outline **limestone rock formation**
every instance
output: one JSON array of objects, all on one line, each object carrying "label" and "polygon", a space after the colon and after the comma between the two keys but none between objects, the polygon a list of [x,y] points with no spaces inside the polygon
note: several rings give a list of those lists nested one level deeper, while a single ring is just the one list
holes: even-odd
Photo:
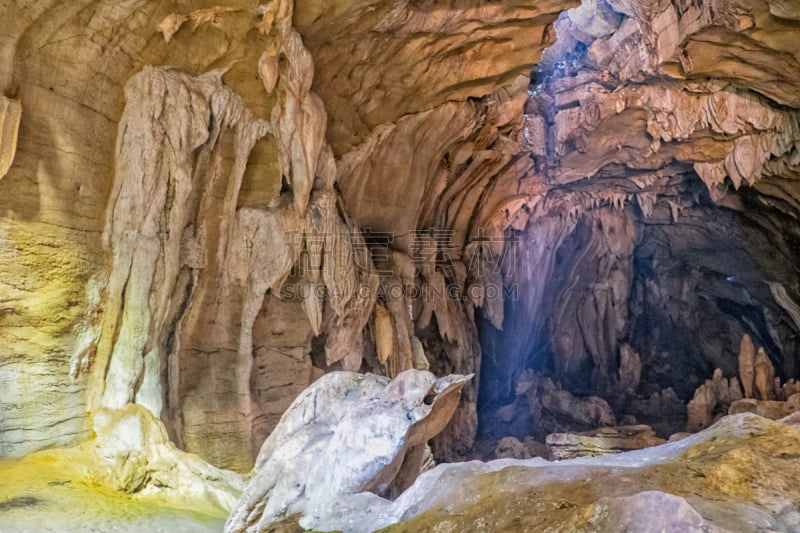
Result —
[{"label": "limestone rock formation", "polygon": [[639,397],[632,399],[627,411],[638,417],[650,419],[665,418],[676,415],[685,415],[686,406],[677,396],[671,388],[653,392],[649,397]]},{"label": "limestone rock formation", "polygon": [[410,486],[420,473],[426,444],[446,426],[457,406],[461,389],[470,378],[454,375],[438,379],[429,372],[406,370],[391,381],[380,376],[341,372],[330,373],[318,380],[293,402],[259,452],[254,475],[228,520],[226,531],[260,531],[278,520],[298,515],[304,527],[324,527],[330,516],[337,513],[342,499],[362,491],[370,491],[380,495],[392,496]]},{"label": "limestone rock formation", "polygon": [[776,400],[781,401],[786,400],[793,395],[798,392],[798,385],[796,380],[792,378],[783,382],[780,377],[776,376],[776,369],[767,355],[763,347],[759,347],[757,355],[754,346],[748,335],[743,337],[739,360],[739,370],[745,392],[745,399],[755,398],[764,401]]},{"label": "limestone rock formation", "polygon": [[[184,520],[196,531],[205,531],[208,523],[213,523],[228,515],[245,487],[245,480],[239,474],[213,467],[200,457],[177,449],[166,433],[162,424],[144,406],[130,405],[121,410],[101,409],[94,417],[93,438],[71,448],[59,448],[33,453],[20,460],[0,463],[0,473],[4,481],[0,494],[0,530],[7,531],[75,531],[106,530],[135,531],[147,526],[149,520],[155,528],[165,527],[173,521],[177,531],[182,531]],[[13,512],[18,505],[21,512]]]},{"label": "limestone rock formation", "polygon": [[[549,463],[534,459],[526,462],[505,460],[484,464],[441,465],[422,476],[410,493],[390,505],[377,505],[371,518],[376,526],[384,513],[406,519],[387,531],[451,529],[466,530],[484,527],[494,530],[550,528],[557,530],[588,530],[685,531],[689,530],[738,531],[752,526],[788,530],[797,527],[800,519],[793,507],[799,489],[794,464],[777,458],[775,450],[792,448],[800,437],[797,427],[781,422],[774,422],[749,414],[727,417],[711,428],[678,442],[627,453]],[[774,483],[781,483],[787,493],[775,500]],[[372,527],[355,525],[351,531],[369,531]],[[602,483],[603,490],[598,494],[597,483]],[[519,513],[520,504],[527,510]]]},{"label": "limestone rock formation", "polygon": [[[411,488],[392,502],[369,492],[339,498],[328,514],[312,525],[317,528],[358,533],[376,531],[389,526],[387,531],[452,529],[467,531],[482,527],[499,530],[550,527],[567,530],[618,530],[628,526],[647,531],[678,530],[694,527],[722,531],[742,530],[742,524],[759,524],[777,530],[790,530],[800,523],[794,505],[800,495],[795,464],[779,457],[775,450],[791,449],[800,443],[800,429],[790,421],[771,421],[748,413],[726,417],[712,427],[680,441],[642,450],[599,457],[587,457],[551,463],[538,458],[524,461],[506,459],[484,463],[474,462],[440,465],[420,476]],[[782,487],[780,495],[775,493],[776,482]],[[603,490],[598,493],[596,483],[602,483]],[[518,511],[521,504],[526,510],[525,514]]]},{"label": "limestone rock formation", "polygon": [[149,410],[141,406],[130,405],[124,410],[103,410],[94,416],[96,438],[72,451],[74,457],[83,453],[82,461],[89,465],[91,482],[142,498],[186,508],[207,511],[215,508],[229,513],[245,486],[244,480],[234,472],[217,469],[203,461],[200,457],[180,451],[171,443],[161,423],[155,419]]},{"label": "limestone rock formation", "polygon": [[756,356],[754,364],[755,374],[754,385],[756,396],[762,400],[770,400],[776,398],[775,383],[775,371],[773,365],[769,360],[763,348],[760,348]]},{"label": "limestone rock formation", "polygon": [[[505,391],[498,406],[513,398],[514,373],[522,365],[549,372],[568,389],[602,397],[613,404],[623,374],[623,347],[630,346],[641,360],[640,390],[645,397],[670,387],[686,403],[714,367],[735,376],[739,342],[745,332],[763,346],[778,375],[794,375],[797,369],[793,285],[771,281],[794,276],[796,260],[788,235],[796,235],[794,194],[798,161],[798,120],[794,74],[800,52],[794,43],[792,23],[767,3],[719,2],[674,3],[655,1],[637,3],[599,0],[565,12],[555,23],[556,40],[533,75],[524,131],[535,164],[524,185],[534,201],[526,209],[527,223],[512,248],[517,257],[507,274],[519,286],[521,298],[505,312],[502,332],[483,329],[484,360],[498,361],[482,371],[482,385]],[[784,91],[764,82],[764,72],[774,72]],[[749,68],[746,58],[757,58],[761,68]]]},{"label": "limestone rock formation", "polygon": [[723,377],[721,369],[715,369],[713,379],[708,380],[696,390],[693,398],[687,405],[688,418],[686,430],[693,433],[709,426],[717,419],[728,412],[729,406],[742,398],[742,392],[737,377],[728,379]]},{"label": "limestone rock formation", "polygon": [[562,460],[586,456],[595,456],[641,449],[662,444],[667,441],[656,436],[655,432],[649,426],[643,425],[623,426],[603,428],[595,431],[579,433],[554,433],[547,436],[546,441],[549,460]]},{"label": "limestone rock formation", "polygon": [[624,390],[629,393],[633,393],[640,383],[641,375],[641,360],[638,354],[627,344],[623,344],[620,348],[619,381]]},{"label": "limestone rock formation", "polygon": [[734,414],[747,412],[756,414],[760,416],[774,420],[778,420],[786,417],[800,410],[800,394],[794,394],[784,401],[745,399],[739,400],[732,403],[728,410],[729,414]]},{"label": "limestone rock formation", "polygon": [[738,359],[738,368],[741,381],[741,388],[736,377],[725,379],[720,369],[716,369],[712,380],[708,380],[695,391],[694,397],[687,406],[688,416],[687,431],[695,431],[707,427],[721,414],[730,413],[752,412],[773,419],[783,418],[795,410],[794,403],[787,401],[797,393],[797,385],[794,379],[782,384],[780,378],[775,376],[775,369],[763,347],[759,347],[757,354],[751,337],[745,333],[740,344]]},{"label": "limestone rock formation", "polygon": [[780,399],[787,399],[796,394],[800,392],[800,384],[794,379],[790,379],[790,380],[782,384],[779,389],[780,394],[779,395]]},{"label": "limestone rock formation", "polygon": [[494,451],[494,459],[529,459],[535,457],[547,458],[548,454],[548,450],[545,444],[539,442],[528,435],[522,442],[514,437],[506,437],[500,440]]},{"label": "limestone rock formation", "polygon": [[[193,77],[173,69],[146,67],[126,84],[126,106],[120,122],[116,153],[116,173],[102,242],[112,259],[110,269],[97,277],[103,311],[94,342],[90,340],[74,355],[73,374],[92,373],[90,405],[118,409],[133,401],[162,416],[180,444],[219,465],[244,470],[252,464],[253,451],[273,427],[269,423],[312,378],[308,349],[310,336],[327,332],[326,363],[357,369],[361,366],[362,332],[375,298],[358,290],[377,286],[365,245],[350,221],[339,214],[333,183],[336,174],[330,151],[324,143],[325,111],[310,88],[313,71],[309,56],[291,23],[291,8],[286,2],[276,2],[262,13],[263,24],[258,27],[277,51],[292,58],[292,66],[283,65],[274,84],[265,78],[267,93],[275,91],[278,103],[267,120],[255,117],[240,95],[224,84],[222,71]],[[302,334],[288,350],[298,347],[299,374],[277,378],[290,386],[274,407],[267,400],[269,385],[259,378],[256,364],[265,356],[272,366],[287,357],[281,351],[261,353],[260,336],[253,328],[267,301],[274,303],[266,312],[275,321],[284,306],[265,296],[279,293],[296,264],[301,264],[296,299],[306,314],[294,319]],[[291,187],[291,195],[281,195],[279,188],[261,182],[258,203],[247,197],[249,163],[269,135],[277,143],[277,169]]]},{"label": "limestone rock formation", "polygon": [[615,414],[607,402],[597,396],[577,397],[548,378],[528,372],[521,376],[517,386],[517,393],[526,420],[525,431],[542,441],[547,434],[560,431],[579,431],[597,427],[614,426],[616,422]]},{"label": "limestone rock formation", "polygon": [[744,392],[744,398],[754,398],[755,372],[755,348],[749,335],[745,334],[742,339],[740,346],[738,361],[739,371],[739,376]]},{"label": "limestone rock formation", "polygon": [[494,454],[497,459],[526,459],[531,457],[525,448],[524,444],[517,438],[509,436],[510,437],[505,437],[499,441],[495,449]]},{"label": "limestone rock formation", "polygon": [[[166,494],[179,492],[176,488],[165,488],[160,492],[151,492],[149,496],[119,492],[99,484],[87,475],[96,456],[83,450],[53,449],[32,453],[22,459],[6,460],[1,464],[3,481],[0,487],[0,530],[11,532],[39,531],[45,533],[55,533],[59,531],[115,531],[121,533],[135,533],[143,531],[169,531],[173,533],[214,533],[222,530],[228,512],[199,497],[199,493],[187,493],[184,499],[162,498]],[[204,473],[212,475],[211,471],[205,468]]]},{"label": "limestone rock formation", "polygon": [[[441,296],[443,289],[487,294],[479,307],[499,326],[503,319],[502,275],[498,263],[505,228],[524,223],[516,216],[527,204],[514,182],[530,165],[517,145],[530,70],[552,38],[551,27],[563,3],[429,6],[409,3],[266,2],[260,6],[238,0],[215,6],[134,1],[118,7],[91,0],[74,6],[9,4],[2,26],[1,86],[24,104],[17,155],[2,184],[3,264],[15,265],[19,247],[29,256],[9,276],[18,280],[31,271],[30,284],[8,284],[3,339],[14,339],[4,382],[37,380],[35,388],[58,408],[43,414],[17,389],[0,399],[6,407],[3,455],[82,440],[91,426],[86,410],[137,403],[160,415],[175,442],[219,465],[245,470],[282,409],[319,373],[341,368],[394,374],[409,367],[407,344],[414,345],[410,366],[429,366],[439,374],[477,371],[480,352],[472,302]],[[399,347],[391,372],[368,359],[374,346],[362,337],[378,287],[359,228],[396,234],[390,250],[413,260],[410,293],[437,293],[426,299],[402,296],[392,308]],[[434,448],[440,457],[466,453],[476,432],[477,388],[468,384],[452,427]],[[289,318],[298,333],[291,346],[258,326]],[[3,113],[3,162],[16,138],[14,113]],[[272,365],[292,373],[291,381],[264,373]],[[433,251],[418,247],[422,234],[434,234]],[[36,306],[19,303],[34,293],[49,295]],[[53,248],[63,251],[54,270],[46,257]],[[27,365],[16,364],[32,353],[51,354]],[[24,329],[41,322],[40,339]],[[420,277],[413,271],[425,263],[434,267]],[[411,178],[428,180],[423,188],[412,187]],[[411,306],[411,316],[398,313],[401,305]],[[32,418],[44,421],[34,429],[25,422]],[[413,200],[397,191],[414,191]]]},{"label": "limestone rock formation", "polygon": [[544,393],[540,399],[542,407],[546,412],[556,417],[574,420],[575,423],[590,426],[614,425],[615,421],[613,412],[608,404],[600,398],[593,396],[583,399],[578,398],[565,390],[555,389]]}]

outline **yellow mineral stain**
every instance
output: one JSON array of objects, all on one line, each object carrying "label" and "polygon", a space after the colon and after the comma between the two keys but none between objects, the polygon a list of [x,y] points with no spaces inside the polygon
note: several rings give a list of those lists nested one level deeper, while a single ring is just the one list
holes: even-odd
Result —
[{"label": "yellow mineral stain", "polygon": [[84,459],[89,456],[79,448],[51,450],[32,454],[22,459],[0,459],[0,531],[169,531],[173,533],[211,531],[221,531],[224,518],[217,510],[216,516],[164,506],[151,498],[145,499],[108,489],[93,482],[93,466]]}]

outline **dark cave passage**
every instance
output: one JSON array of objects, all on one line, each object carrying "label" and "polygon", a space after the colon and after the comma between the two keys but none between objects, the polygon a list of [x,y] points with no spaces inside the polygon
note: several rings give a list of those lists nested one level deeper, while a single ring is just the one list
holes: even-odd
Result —
[{"label": "dark cave passage", "polygon": [[[506,248],[512,264],[504,265],[504,281],[518,297],[505,301],[502,329],[478,313],[477,324],[482,352],[478,401],[479,433],[477,456],[490,457],[486,449],[503,437],[544,439],[549,432],[583,432],[600,426],[648,424],[663,438],[696,426],[698,404],[706,401],[709,420],[726,413],[729,404],[741,396],[742,348],[745,336],[765,354],[760,363],[774,395],[791,394],[800,368],[800,246],[800,207],[791,199],[797,188],[787,157],[795,162],[794,149],[770,146],[771,135],[744,114],[752,105],[795,126],[797,114],[760,88],[734,86],[729,99],[719,100],[713,73],[704,82],[674,81],[655,65],[661,54],[613,33],[634,34],[639,14],[601,2],[590,15],[587,6],[561,14],[555,25],[555,38],[531,74],[525,113],[526,133],[533,147],[530,158],[542,185],[525,229],[506,229]],[[746,162],[761,142],[763,169]]]},{"label": "dark cave passage", "polygon": [[[714,204],[697,176],[685,175],[675,189],[665,190],[647,214],[636,202],[585,210],[575,220],[565,216],[542,221],[520,236],[513,275],[506,281],[517,284],[519,299],[505,302],[505,323],[500,332],[486,319],[477,320],[483,353],[478,407],[481,439],[495,441],[508,435],[521,439],[554,431],[585,431],[593,426],[585,420],[575,420],[540,405],[522,385],[533,374],[574,396],[577,403],[593,396],[608,402],[618,424],[649,424],[664,438],[685,428],[686,407],[696,390],[720,368],[724,377],[737,377],[740,343],[745,334],[765,350],[781,383],[798,376],[798,326],[774,294],[777,286],[784,287],[789,295],[797,295],[799,250],[793,244],[799,230],[789,215],[767,208],[752,191],[740,191],[737,202],[752,204],[746,212]],[[628,353],[636,353],[636,371],[626,368]]]}]

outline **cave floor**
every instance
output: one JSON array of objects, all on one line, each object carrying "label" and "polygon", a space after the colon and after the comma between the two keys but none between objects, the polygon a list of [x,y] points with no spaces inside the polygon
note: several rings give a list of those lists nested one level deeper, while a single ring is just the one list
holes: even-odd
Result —
[{"label": "cave floor", "polygon": [[553,463],[542,460],[500,460],[489,463],[465,463],[448,467],[426,483],[417,483],[427,491],[416,496],[419,513],[413,518],[382,530],[391,533],[486,531],[542,532],[605,531],[744,532],[800,532],[800,427],[749,415],[728,416],[711,428],[681,441],[633,452],[593,458],[589,457]]},{"label": "cave floor", "polygon": [[[353,525],[353,532],[379,529],[383,511],[394,517],[386,531],[414,533],[424,531],[461,533],[468,531],[507,532],[637,531],[760,532],[770,531],[795,532],[800,530],[800,414],[780,422],[748,414],[728,416],[710,428],[677,442],[633,452],[550,463],[541,459],[442,464],[422,475],[411,488],[394,502],[384,501],[385,508],[375,507],[376,498],[360,500],[372,521]],[[166,506],[147,497],[116,492],[93,483],[93,466],[79,448],[38,452],[21,459],[0,461],[0,532],[222,532],[225,520],[222,511],[189,510]],[[301,531],[300,527],[274,523],[272,531]]]},{"label": "cave floor", "polygon": [[193,511],[162,506],[152,502],[138,500],[123,493],[110,490],[91,483],[91,476],[87,475],[90,465],[82,464],[76,454],[54,449],[52,452],[39,452],[21,459],[0,461],[0,530],[4,533],[55,532],[140,532],[197,533],[222,531],[226,517],[208,515]]}]

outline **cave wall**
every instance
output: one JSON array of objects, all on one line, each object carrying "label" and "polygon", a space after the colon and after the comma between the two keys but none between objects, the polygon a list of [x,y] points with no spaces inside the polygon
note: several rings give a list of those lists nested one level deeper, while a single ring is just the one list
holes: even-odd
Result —
[{"label": "cave wall", "polygon": [[[286,214],[290,230],[301,231],[324,132],[324,111],[307,94],[313,70],[298,48],[299,79],[282,78],[290,86],[269,92],[258,73],[258,62],[273,37],[267,24],[256,28],[267,17],[251,2],[208,3],[186,2],[80,2],[63,5],[5,3],[2,79],[5,93],[22,103],[23,114],[14,164],[1,182],[4,237],[4,320],[3,455],[19,454],[56,444],[69,444],[85,437],[92,426],[86,414],[99,407],[119,407],[133,400],[162,415],[175,440],[223,465],[244,468],[251,460],[250,419],[265,419],[286,405],[286,398],[261,399],[255,415],[249,408],[252,355],[239,361],[239,341],[251,343],[248,328],[261,310],[266,277],[275,276],[290,249],[268,237],[283,238],[278,218],[262,209],[280,198],[282,165],[291,165],[291,138],[306,135],[307,172],[296,161],[290,178],[298,192],[271,212]],[[300,134],[275,135],[273,130],[292,129],[291,119],[274,112],[276,97],[293,92],[294,101],[306,107]],[[263,378],[265,364],[286,368],[282,355],[260,353],[253,388],[259,394],[278,384],[275,377]],[[288,378],[295,393],[310,382],[310,369]],[[313,201],[320,210],[331,213],[331,195],[320,190]],[[291,8],[281,3],[284,29],[290,34]],[[318,172],[330,190],[331,164]],[[263,352],[272,342],[259,332],[257,349]],[[188,405],[187,398],[199,387],[201,400]],[[232,431],[229,451],[222,434]],[[289,39],[296,48],[300,39],[294,32]],[[258,238],[261,253],[248,244]],[[277,265],[269,275],[260,275],[271,264]],[[226,245],[231,237],[238,243],[230,251]],[[210,354],[203,341],[212,338]],[[181,406],[192,405],[185,418]],[[260,262],[255,273],[247,266]],[[296,314],[275,311],[284,318]]]},{"label": "cave wall", "polygon": [[[334,0],[114,2],[86,0],[64,4],[5,0],[0,25],[0,79],[5,101],[22,103],[18,135],[13,115],[4,111],[0,169],[14,159],[0,183],[0,350],[0,456],[84,440],[92,430],[91,412],[137,402],[159,415],[174,442],[222,467],[244,470],[292,397],[323,373],[344,368],[394,376],[410,367],[479,375],[465,389],[453,422],[433,443],[437,459],[466,457],[478,429],[479,400],[495,407],[512,400],[525,369],[549,374],[578,394],[600,394],[616,405],[673,387],[683,399],[717,367],[732,373],[740,335],[748,333],[765,347],[784,377],[796,375],[800,287],[797,282],[800,73],[799,13],[791,2],[612,0],[527,2]],[[629,347],[642,360],[641,382],[630,384],[619,374]]]},{"label": "cave wall", "polygon": [[[21,102],[22,117],[12,166],[0,182],[4,236],[3,325],[2,455],[19,455],[45,447],[79,442],[92,431],[91,412],[138,403],[160,416],[174,442],[221,466],[243,470],[287,403],[319,374],[339,367],[393,374],[412,366],[431,366],[441,373],[478,371],[480,358],[472,301],[445,297],[443,291],[497,280],[474,279],[492,253],[476,245],[463,257],[471,232],[487,231],[496,250],[519,202],[516,180],[528,164],[520,153],[518,133],[531,68],[552,38],[551,25],[563,6],[558,2],[544,4],[461,2],[398,3],[278,2],[106,2],[90,0],[67,4],[4,2],[2,84],[8,101]],[[476,388],[469,389],[453,430],[436,448],[443,458],[468,448],[476,430]],[[393,234],[391,248],[366,249],[357,227]],[[379,289],[399,283],[412,295],[384,292],[374,318],[369,317]]]}]

